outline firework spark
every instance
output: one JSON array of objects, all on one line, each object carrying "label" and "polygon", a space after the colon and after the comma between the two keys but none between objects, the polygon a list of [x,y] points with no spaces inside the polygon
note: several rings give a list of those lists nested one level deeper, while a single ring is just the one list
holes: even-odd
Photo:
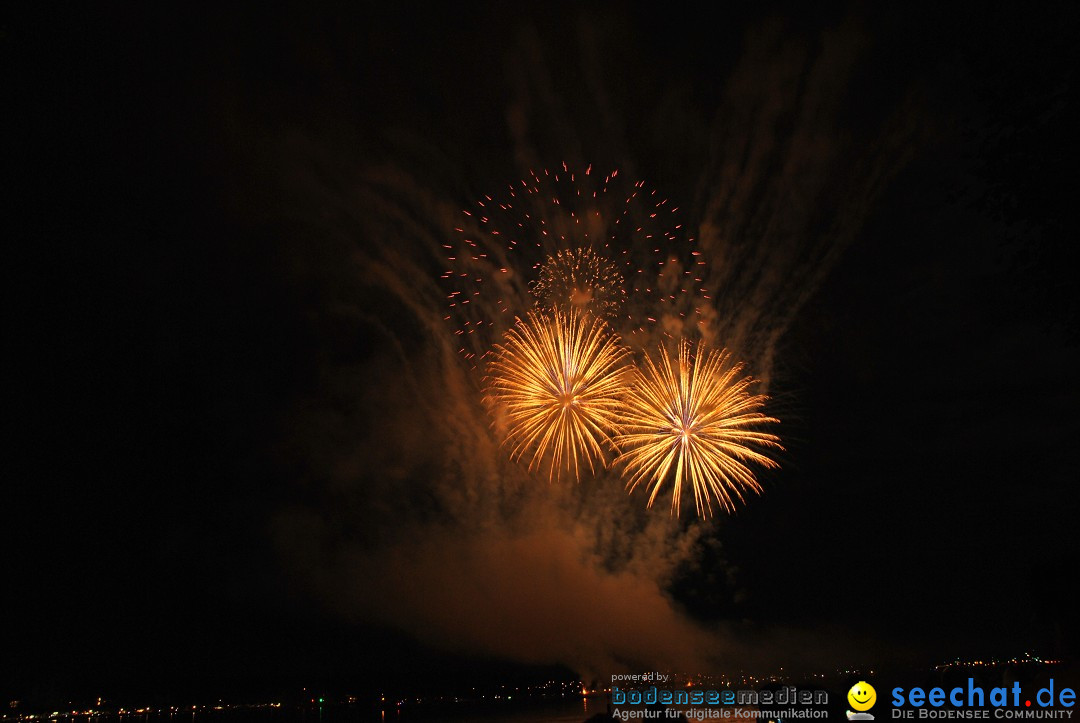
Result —
[{"label": "firework spark", "polygon": [[[538,301],[540,305],[563,309],[570,304],[535,296],[536,281],[558,256],[587,249],[610,262],[623,281],[616,285],[626,293],[609,299],[616,305],[588,311],[601,314],[624,339],[640,348],[652,343],[654,329],[668,337],[675,328],[669,317],[693,329],[706,324],[704,309],[713,303],[706,285],[706,264],[698,247],[681,222],[679,207],[641,181],[631,182],[616,171],[606,174],[594,172],[591,166],[576,172],[564,164],[559,168],[533,172],[498,195],[485,195],[463,211],[450,237],[441,244],[446,266],[441,276],[449,308],[446,317],[458,338],[458,352],[475,365],[516,318]],[[579,289],[578,302],[587,302],[588,289]],[[610,279],[610,270],[604,270],[604,279]]]},{"label": "firework spark", "polygon": [[573,308],[600,318],[611,319],[619,312],[626,299],[623,276],[612,261],[589,248],[579,248],[559,251],[548,259],[540,269],[539,275],[531,290],[539,306],[553,309],[564,310]]},{"label": "firework spark", "polygon": [[725,511],[733,511],[735,498],[743,502],[743,490],[758,492],[762,489],[748,463],[755,463],[770,469],[779,465],[758,450],[762,448],[782,449],[777,436],[754,429],[760,425],[780,421],[759,412],[768,397],[749,393],[753,378],[741,375],[743,364],[731,364],[729,353],[701,348],[695,359],[688,342],[680,341],[676,360],[661,345],[658,362],[647,354],[635,373],[621,416],[621,431],[612,440],[622,452],[616,461],[625,467],[631,492],[642,482],[651,487],[650,508],[667,481],[673,476],[671,514],[679,515],[684,481],[692,486],[698,516],[711,515],[713,498]]},{"label": "firework spark", "polygon": [[550,480],[569,472],[578,478],[581,464],[586,462],[591,472],[606,463],[604,455],[612,433],[617,430],[627,374],[625,363],[627,353],[614,333],[600,320],[573,311],[540,311],[531,312],[506,333],[502,344],[497,344],[489,376],[490,397],[506,415],[507,439],[513,460],[528,457],[530,471],[546,465]]}]

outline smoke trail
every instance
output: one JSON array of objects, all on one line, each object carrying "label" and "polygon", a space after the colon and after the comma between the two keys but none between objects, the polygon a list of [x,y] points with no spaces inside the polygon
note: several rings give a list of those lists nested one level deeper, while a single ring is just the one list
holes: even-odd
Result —
[{"label": "smoke trail", "polygon": [[847,246],[854,240],[886,184],[909,158],[917,136],[908,105],[898,109],[869,142],[840,134],[842,102],[851,76],[865,50],[866,41],[852,24],[825,33],[815,55],[805,42],[794,41],[780,24],[773,24],[748,38],[745,52],[728,83],[721,109],[713,123],[711,158],[698,186],[703,199],[699,224],[702,245],[713,259],[711,283],[721,290],[717,305],[715,336],[750,362],[768,387],[779,341],[805,303],[817,290]]}]

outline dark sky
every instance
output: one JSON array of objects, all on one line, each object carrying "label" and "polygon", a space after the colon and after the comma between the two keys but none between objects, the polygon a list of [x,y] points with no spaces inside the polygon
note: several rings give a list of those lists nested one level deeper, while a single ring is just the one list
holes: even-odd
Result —
[{"label": "dark sky", "polygon": [[[792,179],[783,206],[810,200],[785,249],[840,233],[851,236],[777,344],[771,382],[789,451],[761,497],[713,529],[702,566],[721,548],[725,574],[685,574],[668,590],[687,613],[707,622],[737,621],[751,629],[839,630],[874,655],[920,660],[1021,652],[1076,653],[1075,605],[1068,596],[1078,568],[1075,454],[1078,362],[1075,264],[1076,16],[1064,4],[1037,11],[958,10],[737,4],[705,18],[642,6],[493,7],[206,12],[189,8],[49,11],[0,23],[8,98],[9,244],[17,260],[4,319],[16,370],[8,375],[3,567],[5,613],[0,624],[0,694],[43,696],[146,689],[173,695],[201,686],[253,690],[351,678],[398,681],[417,671],[488,676],[492,661],[342,608],[298,580],[275,529],[283,511],[302,507],[325,519],[363,522],[377,512],[330,513],[340,499],[318,484],[341,447],[379,439],[371,423],[404,374],[387,362],[376,326],[395,328],[415,361],[425,358],[424,336],[398,304],[347,269],[348,243],[365,252],[389,242],[361,233],[343,242],[307,190],[314,184],[348,197],[352,178],[409,171],[455,208],[521,175],[528,156],[552,167],[565,160],[631,169],[702,217],[707,174],[740,139],[761,133],[759,109],[731,112],[738,99],[794,98],[817,116],[778,114],[770,127],[777,159],[756,182],[765,189],[788,157],[831,159]],[[343,402],[327,369],[351,365],[377,372],[357,379]],[[855,203],[851,184],[885,163],[880,191]],[[357,421],[351,438],[329,404],[310,414],[311,400],[337,400]],[[328,312],[347,298],[369,321],[350,325]],[[842,79],[815,61],[849,53]],[[374,476],[396,468],[392,452],[371,461]]]}]

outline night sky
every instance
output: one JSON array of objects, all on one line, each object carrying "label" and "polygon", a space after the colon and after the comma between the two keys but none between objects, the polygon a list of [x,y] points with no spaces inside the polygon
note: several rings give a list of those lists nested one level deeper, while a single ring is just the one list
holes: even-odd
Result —
[{"label": "night sky", "polygon": [[[451,419],[433,423],[418,411],[438,344],[367,263],[415,232],[392,205],[428,234],[442,233],[442,209],[459,209],[537,168],[571,164],[621,169],[685,205],[689,224],[702,223],[722,168],[733,166],[744,193],[723,227],[746,245],[767,234],[790,262],[771,283],[791,315],[769,361],[769,389],[787,449],[762,495],[716,523],[662,583],[678,624],[720,627],[760,651],[755,665],[813,664],[815,644],[841,640],[821,661],[930,663],[957,656],[1076,653],[1078,388],[1076,277],[1076,9],[1063,5],[1009,10],[741,3],[698,18],[648,6],[587,5],[205,11],[191,8],[36,9],[33,17],[0,21],[6,83],[9,278],[7,390],[0,699],[150,691],[161,696],[275,690],[312,684],[397,683],[420,676],[486,679],[526,666],[584,665],[517,640],[501,650],[412,606],[390,613],[377,601],[390,573],[370,561],[397,560],[396,575],[439,581],[389,553],[403,538],[463,523],[431,480],[440,476],[439,442],[459,433]],[[395,282],[428,286],[443,269],[419,257]],[[362,551],[355,575],[336,558],[327,549]]]}]

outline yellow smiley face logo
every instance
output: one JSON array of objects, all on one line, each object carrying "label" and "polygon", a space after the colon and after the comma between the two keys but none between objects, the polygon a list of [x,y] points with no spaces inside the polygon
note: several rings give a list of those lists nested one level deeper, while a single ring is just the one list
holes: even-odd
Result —
[{"label": "yellow smiley face logo", "polygon": [[864,681],[860,681],[849,690],[847,697],[849,703],[853,710],[863,712],[872,708],[876,701],[876,691],[872,686]]}]

